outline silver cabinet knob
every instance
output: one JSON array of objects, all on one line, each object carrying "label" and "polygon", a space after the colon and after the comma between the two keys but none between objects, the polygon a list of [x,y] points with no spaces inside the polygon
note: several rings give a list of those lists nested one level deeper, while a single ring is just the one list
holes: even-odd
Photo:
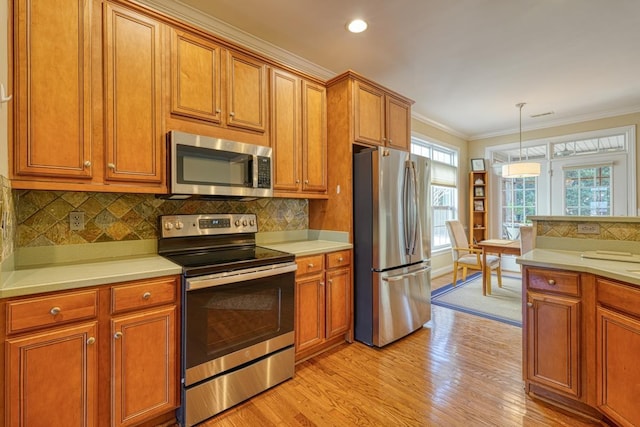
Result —
[{"label": "silver cabinet knob", "polygon": [[114,339],[118,339],[122,338],[123,334],[123,333],[119,331],[114,334]]},{"label": "silver cabinet knob", "polygon": [[308,268],[313,268],[314,266],[314,264],[313,263],[309,263],[308,266]]},{"label": "silver cabinet knob", "polygon": [[556,281],[552,279],[550,279],[549,278],[548,283],[550,286],[554,286],[556,285]]},{"label": "silver cabinet knob", "polygon": [[95,343],[96,340],[95,337],[89,337],[86,342],[87,345],[91,345]]},{"label": "silver cabinet knob", "polygon": [[234,112],[230,112],[229,114],[232,118],[233,116],[234,118],[235,114]]},{"label": "silver cabinet knob", "polygon": [[529,307],[533,307],[533,303],[531,302],[527,302],[527,306]]},{"label": "silver cabinet knob", "polygon": [[344,258],[343,260],[343,257],[339,257],[338,260],[338,262],[343,262]]},{"label": "silver cabinet knob", "polygon": [[334,283],[333,282],[332,279],[329,279],[328,282],[330,285]]},{"label": "silver cabinet knob", "polygon": [[300,183],[300,180],[298,179],[296,179],[296,184]]},{"label": "silver cabinet knob", "polygon": [[305,180],[304,182],[305,184],[309,184],[309,180]]},{"label": "silver cabinet knob", "polygon": [[145,292],[142,296],[143,299],[146,300],[150,299],[151,295],[151,293],[149,292]]},{"label": "silver cabinet knob", "polygon": [[113,169],[112,170],[116,168],[115,164],[113,163],[108,163],[108,165],[107,165],[109,169]]},{"label": "silver cabinet knob", "polygon": [[61,308],[56,306],[50,309],[50,313],[53,317],[61,312]]},{"label": "silver cabinet knob", "polygon": [[218,108],[214,111],[218,114],[221,113],[221,109]]},{"label": "silver cabinet knob", "polygon": [[87,160],[87,161],[84,162],[84,166],[86,167],[90,167],[91,166],[91,162]]}]

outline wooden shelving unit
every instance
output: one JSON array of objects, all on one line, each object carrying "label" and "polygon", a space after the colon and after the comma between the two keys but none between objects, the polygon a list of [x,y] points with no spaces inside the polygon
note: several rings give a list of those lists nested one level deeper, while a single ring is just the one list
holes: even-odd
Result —
[{"label": "wooden shelving unit", "polygon": [[473,171],[469,173],[469,226],[469,242],[473,244],[480,241],[488,238],[488,171]]}]

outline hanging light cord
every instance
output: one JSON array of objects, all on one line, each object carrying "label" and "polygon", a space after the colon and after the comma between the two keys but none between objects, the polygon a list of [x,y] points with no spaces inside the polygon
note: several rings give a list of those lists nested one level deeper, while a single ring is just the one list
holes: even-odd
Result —
[{"label": "hanging light cord", "polygon": [[515,105],[518,107],[520,111],[519,124],[519,161],[522,161],[522,114],[522,110],[523,106],[527,103],[519,103]]}]

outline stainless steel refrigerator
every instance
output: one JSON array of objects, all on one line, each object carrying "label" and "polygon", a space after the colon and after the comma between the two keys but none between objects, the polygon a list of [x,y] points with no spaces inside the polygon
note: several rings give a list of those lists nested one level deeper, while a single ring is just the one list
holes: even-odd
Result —
[{"label": "stainless steel refrigerator", "polygon": [[380,148],[361,151],[353,155],[354,229],[354,304],[355,339],[369,345],[382,347],[422,327],[431,318],[430,291],[430,218],[429,159],[394,149]]}]

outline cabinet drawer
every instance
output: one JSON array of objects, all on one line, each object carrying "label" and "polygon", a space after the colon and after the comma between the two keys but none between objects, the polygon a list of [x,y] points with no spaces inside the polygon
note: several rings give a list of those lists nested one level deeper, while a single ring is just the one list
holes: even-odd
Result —
[{"label": "cabinet drawer", "polygon": [[112,313],[120,312],[172,303],[176,301],[176,297],[178,286],[177,277],[165,277],[163,278],[134,282],[122,285],[114,286],[111,290]]},{"label": "cabinet drawer", "polygon": [[597,294],[597,303],[619,310],[640,318],[640,307],[637,302],[640,301],[640,288],[630,286],[621,284],[606,279],[596,278]]},{"label": "cabinet drawer", "polygon": [[80,320],[95,318],[97,314],[97,290],[86,291],[31,298],[7,302],[7,330],[8,334],[67,323]]},{"label": "cabinet drawer", "polygon": [[532,269],[527,269],[527,288],[543,291],[546,291],[576,296],[580,296],[579,278],[579,274],[554,270],[538,269],[530,268]]},{"label": "cabinet drawer", "polygon": [[326,255],[327,263],[327,269],[335,268],[338,267],[347,266],[351,264],[351,257],[350,255],[351,253],[348,249],[343,251],[334,252]]},{"label": "cabinet drawer", "polygon": [[321,272],[324,270],[324,257],[323,253],[318,255],[301,257],[296,259],[297,269],[297,275],[302,275]]}]

